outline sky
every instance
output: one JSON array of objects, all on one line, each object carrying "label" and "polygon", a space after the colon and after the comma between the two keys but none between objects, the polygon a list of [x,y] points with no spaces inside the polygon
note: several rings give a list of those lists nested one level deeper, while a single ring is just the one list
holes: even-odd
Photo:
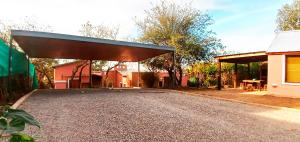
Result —
[{"label": "sky", "polygon": [[[138,36],[138,30],[134,21],[145,18],[145,10],[149,10],[154,5],[160,2],[160,0],[25,0],[0,0],[1,5],[0,12],[0,22],[17,24],[23,22],[27,19],[33,20],[40,25],[50,26],[53,32],[78,35],[81,25],[89,21],[93,24],[101,24],[114,27],[119,27],[118,40],[126,40],[134,38]],[[276,16],[278,11],[284,4],[293,2],[290,0],[189,0],[169,0],[181,5],[191,3],[194,8],[208,13],[212,17],[215,22],[210,28],[222,42],[226,47],[226,51],[240,52],[261,51],[266,50],[275,36],[276,22]]]}]

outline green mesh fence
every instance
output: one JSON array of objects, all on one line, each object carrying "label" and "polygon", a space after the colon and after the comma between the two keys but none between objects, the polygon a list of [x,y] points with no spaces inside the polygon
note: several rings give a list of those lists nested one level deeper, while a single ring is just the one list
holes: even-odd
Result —
[{"label": "green mesh fence", "polygon": [[32,77],[33,82],[32,83],[32,88],[37,89],[38,87],[38,81],[36,72],[35,67],[31,62],[30,65],[30,69],[29,67],[30,71],[31,72],[29,72],[31,77]]},{"label": "green mesh fence", "polygon": [[[11,54],[12,58],[11,63],[11,73],[10,75],[15,78],[21,77],[20,76],[24,78],[28,76],[29,75],[32,81],[32,86],[35,90],[38,86],[37,79],[34,65],[31,63],[29,63],[29,69],[28,66],[28,61],[25,54],[16,50],[17,49],[12,49],[12,53]],[[7,78],[9,74],[8,70],[9,64],[9,48],[10,48],[4,41],[0,39],[0,78]]]},{"label": "green mesh fence", "polygon": [[8,76],[8,61],[9,49],[7,45],[0,39],[0,77]]}]

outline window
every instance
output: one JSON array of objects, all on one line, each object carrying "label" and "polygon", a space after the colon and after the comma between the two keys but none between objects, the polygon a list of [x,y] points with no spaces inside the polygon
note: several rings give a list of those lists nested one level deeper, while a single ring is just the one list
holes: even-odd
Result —
[{"label": "window", "polygon": [[300,56],[286,56],[286,77],[285,81],[289,83],[300,83]]}]

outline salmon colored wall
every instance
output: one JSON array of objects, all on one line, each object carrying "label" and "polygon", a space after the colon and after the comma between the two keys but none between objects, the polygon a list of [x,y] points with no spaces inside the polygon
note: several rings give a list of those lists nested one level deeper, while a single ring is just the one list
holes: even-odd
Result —
[{"label": "salmon colored wall", "polygon": [[284,63],[284,55],[268,55],[268,94],[281,96],[286,97],[296,97],[300,98],[300,84],[296,85],[286,84],[282,81],[284,72],[282,71],[286,68],[283,67]]},{"label": "salmon colored wall", "polygon": [[[138,85],[138,72],[132,72],[131,75],[128,76],[128,80],[131,80],[131,87],[137,87]],[[168,77],[169,76],[168,72],[159,72],[155,74],[158,76],[158,79],[162,79],[163,81],[164,77]],[[183,76],[182,79],[182,83],[180,84],[184,87],[188,86],[187,85],[188,76]],[[143,85],[143,81],[141,78],[140,81],[141,87],[145,87]],[[141,74],[142,77],[143,72],[139,73]],[[157,86],[159,85],[154,85]]]},{"label": "salmon colored wall", "polygon": [[[187,75],[183,75],[182,78],[181,86],[184,87],[188,86],[187,85],[187,82],[189,78],[189,76]],[[167,72],[159,72],[158,74],[159,78],[163,79],[165,77],[169,77],[169,73]],[[179,77],[179,74],[177,74],[177,77]]]},{"label": "salmon colored wall", "polygon": [[[131,86],[134,87],[138,87],[138,74],[139,76],[138,72],[132,72],[131,75]],[[140,83],[142,86],[143,82],[142,79],[140,79]],[[142,74],[141,72],[140,74]]]},{"label": "salmon colored wall", "polygon": [[55,89],[66,89],[67,85],[67,83],[65,82],[56,82],[55,85]]},{"label": "salmon colored wall", "polygon": [[122,81],[122,74],[117,71],[115,71],[115,82],[116,80],[115,85],[117,87],[121,87],[120,81],[121,83]]},{"label": "salmon colored wall", "polygon": [[[107,85],[111,82],[113,82],[113,87],[117,87],[117,88],[122,86],[120,86],[120,82],[122,82],[122,74],[115,70],[111,71],[109,71],[107,81]],[[105,76],[105,74],[103,77],[103,85],[104,83],[105,78],[104,80]]]},{"label": "salmon colored wall", "polygon": [[[121,86],[120,82],[125,83],[127,83],[126,87],[137,87],[138,85],[138,72],[134,72],[128,73],[127,77],[123,77],[121,73],[116,70],[126,70],[126,66],[122,66],[118,68],[118,69],[110,71],[108,75],[107,82],[107,86],[110,82],[113,83],[113,87],[119,88]],[[79,62],[74,62],[76,63],[67,64],[55,67],[54,70],[55,74],[54,78],[55,84],[55,89],[64,89],[68,87],[67,85],[68,78],[70,78],[72,74],[72,71]],[[85,83],[83,84],[89,83],[89,65],[87,65],[84,69],[82,75],[82,83]],[[169,77],[168,76],[168,72],[159,72],[158,74],[159,78]],[[187,84],[188,77],[184,75],[182,82],[182,86],[186,86]],[[106,84],[104,83],[105,73],[101,73],[103,77],[102,82],[103,80],[102,85]],[[143,87],[143,81],[144,80],[140,79],[140,83],[142,86],[140,87]],[[75,78],[78,78],[79,74],[79,70],[76,74]],[[64,82],[61,81],[66,81]]]},{"label": "salmon colored wall", "polygon": [[[78,62],[74,62],[76,63],[61,65],[63,66],[58,66],[54,68],[54,76],[55,88],[60,89],[64,89],[68,86],[67,85],[62,85],[62,83],[58,81],[66,81],[66,83],[64,84],[67,84],[68,78],[70,78],[72,76],[72,72],[76,65],[80,63]],[[82,83],[89,83],[89,65],[88,65],[83,69],[82,76]],[[75,78],[79,76],[79,71],[78,71],[75,76]],[[57,81],[59,82],[56,82]]]},{"label": "salmon colored wall", "polygon": [[182,80],[182,84],[181,82],[182,87],[187,87],[187,84],[189,77],[188,75],[183,75]]},{"label": "salmon colored wall", "polygon": [[[69,64],[61,66],[55,67],[54,71],[55,71],[54,81],[55,80],[67,80],[69,76],[70,77],[72,76],[72,72],[76,65],[80,63],[75,63],[73,64]],[[82,76],[89,76],[89,65],[88,65],[83,69]],[[79,75],[79,70],[76,74],[76,77],[80,76]],[[86,81],[87,80],[83,81],[86,82]]]}]

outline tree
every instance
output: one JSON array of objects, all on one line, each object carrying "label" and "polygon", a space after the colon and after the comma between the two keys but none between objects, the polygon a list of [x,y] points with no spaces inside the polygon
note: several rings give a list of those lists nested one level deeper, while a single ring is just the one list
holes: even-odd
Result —
[{"label": "tree", "polygon": [[109,62],[107,65],[106,74],[105,72],[104,86],[107,87],[108,85],[107,80],[108,82],[108,75],[110,71],[111,70],[121,64],[123,62],[116,62],[118,63],[113,62]]},{"label": "tree", "polygon": [[[11,32],[12,29],[19,30],[39,31],[41,31],[47,32],[51,31],[51,27],[50,26],[42,25],[39,24],[32,19],[26,18],[23,23],[15,24],[7,23],[0,21],[0,38],[1,38],[8,44],[9,44]],[[20,49],[16,43],[14,42],[13,41],[13,45],[18,48]]]},{"label": "tree", "polygon": [[[52,67],[58,63],[57,60],[53,59],[37,58],[32,58],[31,61],[35,66],[37,68],[35,68],[39,76],[38,79],[41,85],[42,84],[46,84],[42,86],[54,87],[53,80],[54,78],[53,69]],[[51,28],[48,26],[40,25],[33,20],[31,19],[27,19],[23,22],[25,23],[15,24],[8,24],[0,21],[0,26],[1,24],[0,31],[0,38],[2,38],[5,42],[9,44],[11,32],[12,29],[20,30],[39,31],[51,31]],[[12,46],[19,50],[21,50],[21,49],[14,41]]]},{"label": "tree", "polygon": [[115,40],[117,37],[119,30],[119,28],[117,27],[111,27],[113,28],[103,25],[94,25],[89,21],[88,21],[84,24],[82,24],[81,29],[80,31],[79,31],[82,36],[98,38],[102,38],[111,39]]},{"label": "tree", "polygon": [[290,4],[285,4],[279,11],[277,15],[277,31],[282,31],[295,30],[299,30],[300,28],[300,0],[294,0],[294,2]]},{"label": "tree", "polygon": [[[81,30],[79,31],[82,36],[92,37],[97,38],[103,38],[115,40],[117,37],[119,29],[118,27],[113,27],[111,28],[107,26],[103,25],[94,25],[88,21],[86,23],[81,26]],[[120,64],[122,62],[116,62],[118,63],[112,62],[111,62],[96,60],[98,61],[93,61],[92,66],[94,71],[102,71],[103,67],[107,65],[105,81],[105,85],[106,83],[109,71]],[[75,73],[76,75],[76,72]]]},{"label": "tree", "polygon": [[[157,45],[161,45],[173,47],[176,49],[176,70],[179,75],[176,79],[178,85],[181,85],[183,70],[183,66],[189,64],[193,64],[200,61],[212,61],[213,56],[217,55],[219,50],[224,48],[219,39],[216,38],[214,32],[208,29],[208,26],[212,25],[213,21],[208,14],[203,13],[200,11],[193,9],[190,5],[180,6],[173,3],[167,3],[162,1],[160,4],[155,6],[151,9],[146,12],[146,17],[142,20],[136,22],[139,29],[141,33],[139,37],[139,41],[146,43],[152,43]],[[152,66],[149,68],[160,70],[164,69],[168,71],[169,75],[172,79],[173,70],[172,69],[172,55],[168,54],[154,58],[150,59],[144,62],[146,66]]]},{"label": "tree", "polygon": [[79,71],[79,88],[81,88],[82,73],[84,68],[88,65],[89,65],[89,61],[87,60],[78,60],[74,62],[78,62],[78,63],[75,67],[74,69],[73,67],[72,74],[70,80],[71,84],[70,82],[71,87],[74,85],[72,84],[74,79],[77,72]]},{"label": "tree", "polygon": [[[106,26],[102,25],[98,25],[96,26],[90,23],[90,21],[88,21],[84,24],[82,24],[80,31],[79,31],[82,36],[97,38],[103,38],[112,39],[116,39],[118,32],[118,28],[110,28]],[[103,67],[104,66],[105,66],[107,62],[106,61],[102,61],[98,60],[99,61],[93,61],[92,66],[94,71],[101,71]]]},{"label": "tree", "polygon": [[36,71],[37,71],[39,76],[38,78],[39,84],[41,84],[45,87],[46,84],[46,88],[54,88],[54,73],[53,66],[57,65],[58,63],[58,61],[54,59],[44,58],[35,58],[31,59],[31,61],[35,66]]}]

